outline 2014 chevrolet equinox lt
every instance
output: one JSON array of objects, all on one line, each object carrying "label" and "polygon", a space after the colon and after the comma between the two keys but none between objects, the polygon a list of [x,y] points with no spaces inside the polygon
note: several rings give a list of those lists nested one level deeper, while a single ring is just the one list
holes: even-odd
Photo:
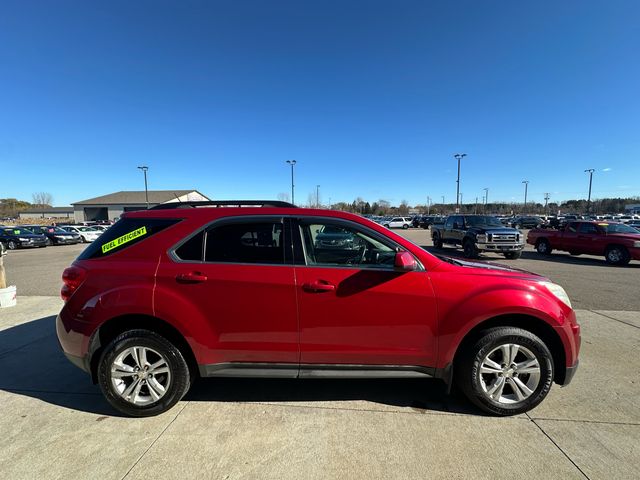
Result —
[{"label": "2014 chevrolet equinox lt", "polygon": [[64,271],[61,295],[66,302],[57,319],[57,336],[67,357],[96,381],[109,402],[118,410],[132,416],[150,416],[166,411],[182,398],[197,376],[288,377],[292,378],[435,377],[457,385],[475,405],[495,415],[515,415],[535,407],[547,396],[553,382],[568,385],[578,365],[580,329],[564,289],[537,275],[503,266],[454,260],[433,255],[391,231],[364,218],[344,212],[298,208],[277,202],[209,202],[182,204],[126,214]]}]

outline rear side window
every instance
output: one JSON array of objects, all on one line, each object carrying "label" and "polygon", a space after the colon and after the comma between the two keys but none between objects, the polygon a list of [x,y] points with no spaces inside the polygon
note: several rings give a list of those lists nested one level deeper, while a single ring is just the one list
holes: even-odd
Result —
[{"label": "rear side window", "polygon": [[95,241],[84,250],[78,259],[82,260],[105,257],[121,251],[137,243],[144,241],[150,237],[179,221],[175,219],[131,218],[126,218],[120,220],[104,233]]},{"label": "rear side window", "polygon": [[284,231],[283,224],[279,222],[248,222],[246,223],[235,223],[212,227],[206,234],[205,257],[205,262],[265,264],[285,264],[284,241]]}]

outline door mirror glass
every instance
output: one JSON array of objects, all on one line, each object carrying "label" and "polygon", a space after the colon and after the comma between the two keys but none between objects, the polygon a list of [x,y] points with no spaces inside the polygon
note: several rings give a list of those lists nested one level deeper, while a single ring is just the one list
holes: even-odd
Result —
[{"label": "door mirror glass", "polygon": [[394,264],[396,270],[403,271],[414,271],[418,269],[418,265],[415,259],[412,254],[406,251],[396,252]]}]

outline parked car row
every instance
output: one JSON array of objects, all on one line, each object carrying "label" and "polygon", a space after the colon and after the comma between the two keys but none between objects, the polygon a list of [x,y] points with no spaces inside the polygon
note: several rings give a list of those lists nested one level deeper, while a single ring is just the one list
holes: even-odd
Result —
[{"label": "parked car row", "polygon": [[89,243],[98,239],[109,227],[98,225],[94,226],[74,225],[51,225],[47,226],[39,225],[23,225],[19,226],[0,226],[0,243],[4,244],[7,249],[12,250],[20,248],[42,248],[53,245],[67,245],[81,243]]},{"label": "parked car row", "polygon": [[[558,229],[546,228],[540,224],[528,232],[526,242],[534,246],[537,252],[543,255],[550,255],[553,250],[567,251],[572,255],[586,254],[604,256],[607,263],[614,265],[627,265],[632,259],[640,261],[640,230],[628,224],[606,221],[575,220]],[[450,215],[443,224],[434,226],[431,233],[433,245],[439,249],[446,245],[462,247],[465,258],[477,258],[482,252],[493,252],[502,254],[508,259],[519,259],[524,248],[525,236],[518,229],[504,226],[504,222],[494,216],[478,215]],[[516,224],[521,225],[521,220]]]}]

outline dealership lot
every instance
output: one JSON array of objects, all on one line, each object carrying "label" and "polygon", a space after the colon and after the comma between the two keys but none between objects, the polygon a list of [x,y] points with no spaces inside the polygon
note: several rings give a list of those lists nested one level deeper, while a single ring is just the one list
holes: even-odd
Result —
[{"label": "dealership lot", "polygon": [[[638,478],[640,474],[640,384],[637,375],[640,370],[640,302],[637,291],[640,264],[634,261],[627,267],[608,267],[602,258],[559,254],[545,260],[528,248],[521,259],[513,261],[489,254],[483,258],[542,273],[565,287],[572,298],[584,331],[581,365],[571,386],[563,389],[555,386],[546,401],[528,414],[502,419],[483,416],[458,395],[447,396],[443,384],[434,380],[375,380],[367,381],[210,379],[198,381],[187,397],[168,413],[149,419],[119,418],[84,374],[62,356],[55,337],[54,316],[62,305],[58,297],[60,273],[82,249],[82,245],[11,252],[5,263],[10,283],[19,286],[19,306],[0,312],[0,431],[0,463],[4,478],[141,478],[155,475],[164,478],[506,478]],[[429,230],[407,230],[400,233],[431,250]],[[445,249],[446,254],[460,255],[460,251]]]}]

